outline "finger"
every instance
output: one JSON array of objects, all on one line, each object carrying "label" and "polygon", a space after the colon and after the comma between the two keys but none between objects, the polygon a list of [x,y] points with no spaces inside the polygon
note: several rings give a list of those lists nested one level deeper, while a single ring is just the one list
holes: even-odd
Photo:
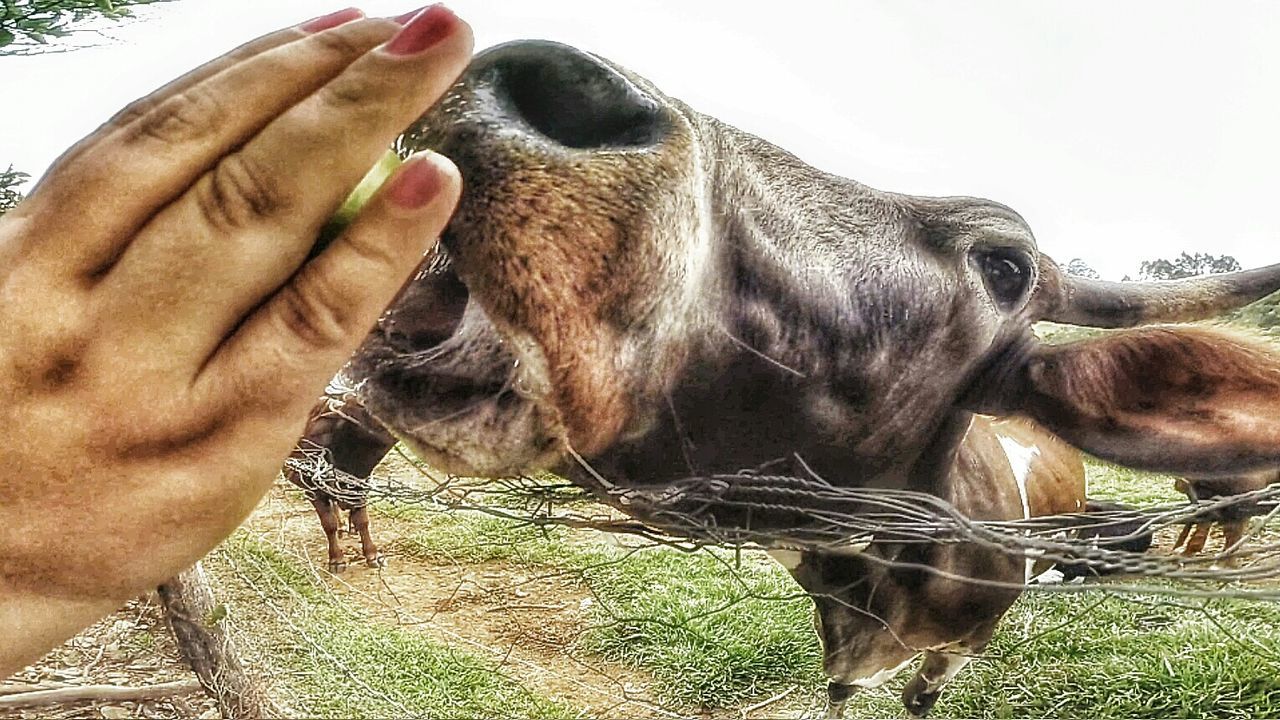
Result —
[{"label": "finger", "polygon": [[[309,32],[300,26],[272,34],[206,66],[125,110],[82,144],[72,160],[47,175],[49,181],[39,189],[41,203],[56,207],[78,207],[78,214],[49,213],[42,250],[75,273],[100,273],[117,255],[127,240],[160,209],[184,192],[221,157],[253,136],[273,119],[342,72],[353,60],[391,37],[400,26],[388,19],[351,21],[321,32]],[[343,12],[337,19],[358,16],[359,11]]]},{"label": "finger", "polygon": [[[436,32],[434,45],[406,54],[397,51],[397,39],[363,56],[333,81],[287,111],[235,153],[223,159],[130,245],[100,289],[118,311],[118,332],[130,335],[117,345],[150,353],[156,338],[178,336],[195,343],[190,352],[204,359],[264,297],[283,285],[303,261],[323,223],[394,138],[442,94],[467,65],[472,47],[470,29],[443,7],[435,6],[405,26],[398,38],[419,39],[424,30]],[[193,314],[202,318],[198,329],[190,321]]]},{"label": "finger", "polygon": [[93,132],[78,142],[57,158],[29,195],[29,199],[38,199],[42,191],[59,186],[58,179],[72,160],[104,138],[145,115],[166,100],[234,65],[268,50],[304,37],[309,33],[320,31],[363,16],[362,12],[352,7],[292,27],[276,31],[250,41],[162,86],[146,96],[130,103]]},{"label": "finger", "polygon": [[244,322],[208,362],[194,385],[218,402],[227,387],[246,388],[254,408],[244,408],[245,397],[235,398],[238,410],[255,410],[286,419],[292,413],[302,417],[334,373],[345,363],[444,229],[461,193],[461,179],[455,166],[444,157],[428,152],[415,155],[397,170],[343,235],[299,272]]}]

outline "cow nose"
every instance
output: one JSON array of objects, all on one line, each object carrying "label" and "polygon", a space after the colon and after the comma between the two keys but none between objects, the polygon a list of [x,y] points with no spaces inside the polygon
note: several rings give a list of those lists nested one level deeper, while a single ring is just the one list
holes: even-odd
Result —
[{"label": "cow nose", "polygon": [[665,132],[667,124],[662,105],[619,72],[593,56],[566,45],[544,41],[518,41],[499,46],[477,56],[472,71],[491,92],[490,97],[508,118],[555,145],[578,149],[636,148],[657,144]]}]

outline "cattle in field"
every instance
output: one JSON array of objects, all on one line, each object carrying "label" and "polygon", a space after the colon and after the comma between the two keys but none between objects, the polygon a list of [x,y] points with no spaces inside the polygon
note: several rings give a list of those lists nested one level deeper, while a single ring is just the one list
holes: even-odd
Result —
[{"label": "cattle in field", "polygon": [[[689,477],[751,477],[748,472],[823,478],[837,487],[916,490],[966,504],[963,494],[986,492],[964,468],[972,457],[998,458],[991,436],[973,432],[976,413],[1025,417],[1077,448],[1118,464],[1176,474],[1224,476],[1280,465],[1280,359],[1264,346],[1206,328],[1149,326],[1058,346],[1039,343],[1030,327],[1039,320],[1115,328],[1209,317],[1280,289],[1280,266],[1166,283],[1114,283],[1067,276],[1043,253],[1020,215],[996,202],[964,197],[921,197],[885,192],[814,169],[775,146],[691,109],[637,76],[593,55],[553,43],[521,40],[481,53],[444,99],[404,135],[407,147],[432,147],[458,163],[466,191],[431,264],[409,284],[349,365],[363,408],[425,460],[444,471],[483,477],[555,470],[625,511],[678,532],[685,527],[742,528],[769,535],[783,548],[805,538],[803,520],[684,494],[672,484]],[[945,657],[923,667],[926,689],[951,667]],[[805,564],[845,563],[815,550]]]},{"label": "cattle in field", "polygon": [[[1174,550],[1182,549],[1183,555],[1190,557],[1198,554],[1203,550],[1212,528],[1215,524],[1221,527],[1223,536],[1223,554],[1238,550],[1243,541],[1249,518],[1267,511],[1258,507],[1258,502],[1238,502],[1204,513],[1198,514],[1196,520],[1185,525],[1174,543]],[[1273,483],[1280,482],[1280,469],[1231,477],[1193,479],[1188,477],[1175,479],[1175,489],[1186,494],[1190,502],[1197,503],[1219,500],[1262,489]]]},{"label": "cattle in field", "polygon": [[[840,717],[851,692],[882,686],[919,656],[924,658],[903,693],[903,704],[912,715],[923,716],[933,707],[943,687],[973,657],[983,652],[1002,616],[1022,592],[1018,586],[1050,568],[1006,552],[974,544],[906,543],[874,543],[858,553],[776,551],[772,553],[815,601],[815,627],[821,640],[828,685],[829,717]],[[984,520],[1019,520],[1085,511],[1085,472],[1080,452],[1026,420],[974,417],[951,469],[951,481],[938,494],[970,518]]]},{"label": "cattle in field", "polygon": [[326,536],[329,571],[337,573],[345,570],[347,563],[338,538],[341,525],[340,510],[348,511],[349,529],[360,536],[363,559],[369,567],[382,567],[386,562],[373,539],[368,517],[366,480],[376,465],[395,444],[395,439],[347,392],[324,397],[312,411],[302,437],[286,462],[283,472],[286,479],[303,490],[315,509]]}]

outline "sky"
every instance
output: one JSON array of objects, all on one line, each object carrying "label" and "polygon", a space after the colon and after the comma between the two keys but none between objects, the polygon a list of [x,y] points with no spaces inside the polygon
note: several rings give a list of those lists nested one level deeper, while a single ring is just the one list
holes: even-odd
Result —
[{"label": "sky", "polygon": [[[706,0],[453,0],[448,4],[476,30],[477,49],[515,38],[545,38],[568,43],[618,61],[696,108],[780,145],[817,167],[882,189],[916,194],[982,196],[1010,205],[1028,220],[1042,249],[1062,263],[1079,256],[1109,279],[1136,274],[1140,261],[1198,251],[1235,255],[1246,267],[1280,261],[1280,2],[1236,0],[1230,3],[1159,1],[863,0],[766,2]],[[59,153],[131,100],[251,37],[340,8],[310,0],[180,0],[139,11],[139,19],[80,40],[92,46],[71,52],[0,58],[0,161],[38,176]],[[412,4],[373,0],[358,5],[371,14],[400,14]]]}]

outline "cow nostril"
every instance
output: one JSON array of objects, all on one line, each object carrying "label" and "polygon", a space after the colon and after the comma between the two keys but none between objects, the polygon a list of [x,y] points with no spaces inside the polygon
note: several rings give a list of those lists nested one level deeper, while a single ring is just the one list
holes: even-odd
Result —
[{"label": "cow nostril", "polygon": [[499,49],[500,56],[494,59],[494,89],[507,108],[535,131],[558,144],[577,149],[643,147],[656,143],[664,134],[666,122],[661,106],[622,75],[595,58],[568,46],[542,42],[524,42]]}]

